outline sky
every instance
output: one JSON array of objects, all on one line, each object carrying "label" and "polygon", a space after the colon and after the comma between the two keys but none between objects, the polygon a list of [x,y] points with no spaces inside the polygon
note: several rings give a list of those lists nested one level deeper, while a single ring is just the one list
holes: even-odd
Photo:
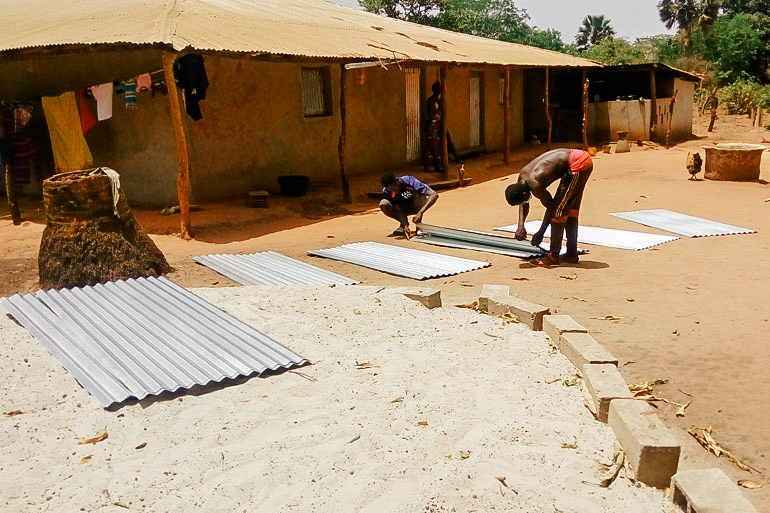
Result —
[{"label": "sky", "polygon": [[[633,43],[637,38],[665,34],[671,34],[675,32],[667,30],[659,18],[657,7],[658,0],[514,0],[515,6],[526,11],[530,17],[528,24],[543,29],[554,29],[560,31],[563,42],[572,43],[586,15],[604,15],[616,33],[616,37],[624,38]],[[332,0],[333,2],[360,10],[357,0]]]}]

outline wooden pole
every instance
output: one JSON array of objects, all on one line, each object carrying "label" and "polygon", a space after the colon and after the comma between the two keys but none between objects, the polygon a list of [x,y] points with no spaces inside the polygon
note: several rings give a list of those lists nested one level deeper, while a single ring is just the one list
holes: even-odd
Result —
[{"label": "wooden pole", "polygon": [[583,73],[583,81],[582,104],[582,127],[583,149],[588,150],[587,127],[588,98],[589,84],[589,80],[587,77],[587,72],[584,68]]},{"label": "wooden pole", "polygon": [[343,197],[344,202],[349,204],[352,203],[348,178],[346,174],[344,161],[345,145],[347,126],[346,99],[346,69],[344,63],[340,63],[340,89],[339,104],[341,123],[341,130],[338,143],[338,154]]},{"label": "wooden pole", "polygon": [[547,131],[547,144],[548,148],[551,148],[552,142],[552,120],[550,112],[549,87],[550,76],[549,72],[549,68],[545,67],[545,110],[548,128]]},{"label": "wooden pole", "polygon": [[175,137],[178,166],[177,183],[177,190],[181,219],[180,234],[182,239],[187,240],[191,239],[192,235],[190,213],[190,200],[189,196],[190,186],[190,172],[188,146],[182,116],[181,102],[178,89],[175,82],[173,70],[173,65],[176,57],[176,53],[166,52],[163,55],[163,63],[164,75],[167,87],[172,121]]},{"label": "wooden pole", "polygon": [[677,94],[678,94],[678,90],[675,90],[675,92],[671,99],[669,104],[668,121],[666,133],[665,138],[665,147],[668,149],[670,146],[670,137],[672,121],[675,103]]},{"label": "wooden pole", "polygon": [[14,225],[20,225],[22,220],[19,208],[16,199],[14,179],[11,166],[6,160],[5,158],[2,158],[4,171],[5,185],[8,203],[12,219]]},{"label": "wooden pole", "polygon": [[506,69],[504,84],[504,165],[510,165],[510,155],[511,151],[510,134],[511,113],[510,110],[510,69]]},{"label": "wooden pole", "polygon": [[447,86],[446,86],[447,68],[442,66],[440,70],[441,94],[440,99],[440,107],[442,115],[440,122],[440,129],[442,144],[442,152],[441,156],[442,162],[442,173],[444,181],[448,179],[448,168],[449,164],[447,138],[447,120],[446,97]]},{"label": "wooden pole", "polygon": [[656,101],[657,103],[656,90],[656,72],[654,68],[653,68],[650,73],[651,106],[650,107],[651,111],[650,116],[650,128],[649,141],[656,141],[657,120],[658,122],[657,113],[657,108]]}]

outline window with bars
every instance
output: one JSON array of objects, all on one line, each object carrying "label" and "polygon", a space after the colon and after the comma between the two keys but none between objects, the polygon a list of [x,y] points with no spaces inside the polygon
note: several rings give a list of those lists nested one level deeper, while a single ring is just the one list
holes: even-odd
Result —
[{"label": "window with bars", "polygon": [[333,114],[330,90],[331,89],[329,69],[325,67],[321,68],[302,68],[302,77],[303,111],[304,117],[310,117],[329,116]]}]

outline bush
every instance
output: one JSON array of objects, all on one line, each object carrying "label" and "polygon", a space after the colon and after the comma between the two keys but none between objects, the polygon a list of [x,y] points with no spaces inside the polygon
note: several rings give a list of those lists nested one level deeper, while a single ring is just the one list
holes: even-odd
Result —
[{"label": "bush", "polygon": [[718,91],[717,95],[721,106],[725,108],[729,114],[751,114],[761,106],[767,107],[770,102],[770,86],[763,86],[751,80],[738,80],[729,85],[724,87]]}]

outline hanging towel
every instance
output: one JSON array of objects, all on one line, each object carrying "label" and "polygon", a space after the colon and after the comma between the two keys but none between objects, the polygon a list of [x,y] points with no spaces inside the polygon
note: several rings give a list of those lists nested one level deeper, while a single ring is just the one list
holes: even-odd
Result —
[{"label": "hanging towel", "polygon": [[102,121],[112,117],[113,99],[114,90],[112,81],[111,82],[89,87],[97,103],[97,120]]},{"label": "hanging towel", "polygon": [[81,126],[83,134],[87,133],[90,130],[98,123],[98,119],[92,110],[88,99],[86,96],[86,89],[81,89],[78,94],[80,116],[81,122]]},{"label": "hanging towel", "polygon": [[81,122],[78,112],[74,92],[68,92],[56,97],[42,97],[42,104],[46,119],[51,140],[56,170],[60,173],[85,169],[93,166],[93,158],[83,135],[81,127]]}]

